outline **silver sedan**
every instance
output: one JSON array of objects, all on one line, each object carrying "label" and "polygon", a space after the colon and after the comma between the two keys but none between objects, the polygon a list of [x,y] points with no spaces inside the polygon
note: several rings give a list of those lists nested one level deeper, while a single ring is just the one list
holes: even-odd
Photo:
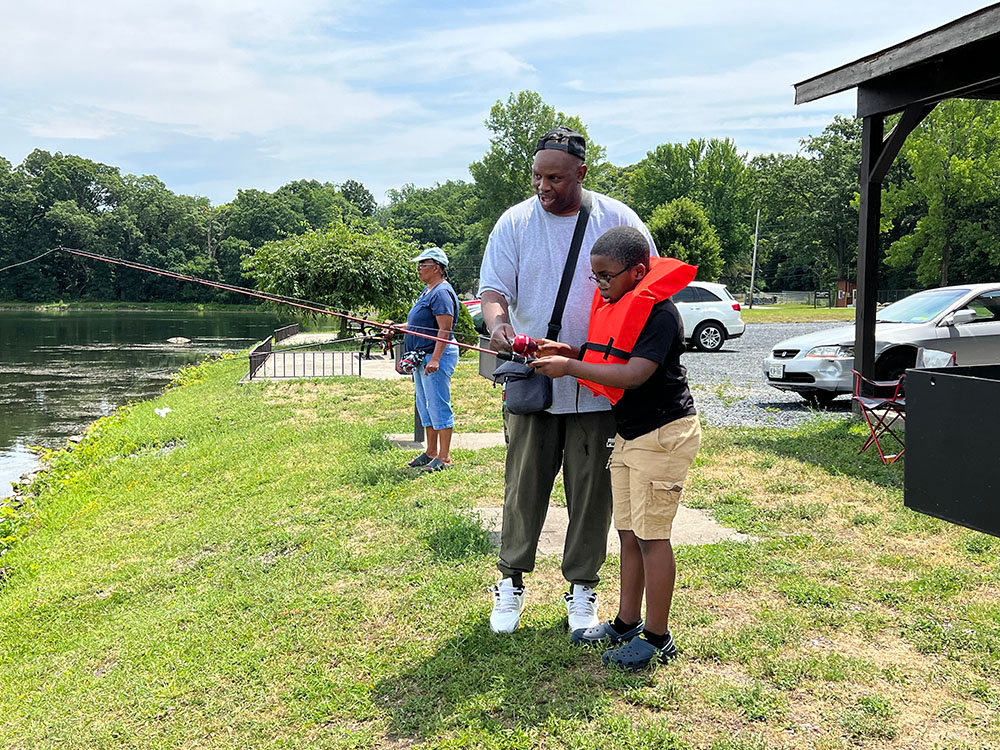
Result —
[{"label": "silver sedan", "polygon": [[[879,380],[895,379],[914,364],[918,347],[955,353],[958,364],[968,365],[1000,362],[1000,283],[950,286],[923,291],[907,297],[881,310],[876,317],[875,344],[875,378]],[[855,327],[849,326],[794,337],[777,343],[763,362],[763,374],[766,383],[778,389],[798,392],[808,401],[817,404],[830,403],[837,395],[853,393]]]}]

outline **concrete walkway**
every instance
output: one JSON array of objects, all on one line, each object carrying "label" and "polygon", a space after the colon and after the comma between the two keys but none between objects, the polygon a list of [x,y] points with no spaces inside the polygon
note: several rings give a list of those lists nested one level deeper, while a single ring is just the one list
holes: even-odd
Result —
[{"label": "concrete walkway", "polygon": [[[504,437],[502,432],[490,433],[459,433],[453,435],[451,446],[456,449],[476,450],[484,448],[500,446],[504,445]],[[393,445],[406,449],[421,450],[425,447],[423,443],[417,443],[413,441],[413,433],[390,434],[384,435]]]},{"label": "concrete walkway", "polygon": [[[706,512],[681,505],[674,522],[672,541],[673,545],[702,545],[725,541],[747,542],[753,538],[719,524]],[[557,556],[562,554],[568,523],[567,509],[550,503],[538,547],[538,554],[544,556]],[[503,432],[497,433],[455,433],[451,447],[458,449],[475,449],[504,445]],[[502,507],[478,507],[473,509],[489,532],[494,545],[499,546],[502,523]],[[423,449],[423,444],[413,442],[411,434],[390,434],[385,437],[399,447],[415,450]],[[620,551],[617,533],[612,527],[607,538],[607,552],[616,554]]]},{"label": "concrete walkway", "polygon": [[[702,510],[687,508],[681,504],[675,517],[671,539],[673,546],[710,544],[722,541],[746,542],[752,540],[749,536],[718,524],[712,517]],[[550,504],[538,546],[538,554],[545,556],[557,556],[562,554],[568,523],[567,508]],[[495,545],[499,546],[500,534],[502,526],[502,508],[492,507],[481,507],[473,509],[489,532]],[[617,554],[620,550],[618,535],[612,526],[607,537],[607,552]]]}]

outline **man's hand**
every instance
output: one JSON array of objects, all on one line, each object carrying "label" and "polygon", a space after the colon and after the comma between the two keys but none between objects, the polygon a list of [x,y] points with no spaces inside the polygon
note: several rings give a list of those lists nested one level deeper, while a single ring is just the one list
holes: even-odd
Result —
[{"label": "man's hand", "polygon": [[498,292],[491,290],[484,290],[481,296],[482,304],[481,308],[484,322],[490,333],[490,349],[499,352],[512,352],[511,345],[515,332],[509,321],[508,310],[508,303],[505,297]]},{"label": "man's hand", "polygon": [[490,348],[498,352],[512,352],[511,343],[515,335],[514,327],[507,323],[500,323],[491,331]]},{"label": "man's hand", "polygon": [[552,378],[556,378],[568,375],[569,363],[575,361],[563,356],[547,356],[528,363],[533,368],[537,371]]},{"label": "man's hand", "polygon": [[543,338],[534,339],[539,347],[535,355],[537,358],[558,356],[571,358],[575,358],[577,353],[576,348],[563,342],[554,341]]}]

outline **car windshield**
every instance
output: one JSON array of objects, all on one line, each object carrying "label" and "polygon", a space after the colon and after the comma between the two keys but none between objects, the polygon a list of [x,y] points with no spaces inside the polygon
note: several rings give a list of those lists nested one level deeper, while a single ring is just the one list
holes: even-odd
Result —
[{"label": "car windshield", "polygon": [[920,292],[905,298],[885,308],[876,316],[876,321],[884,323],[921,323],[929,321],[939,315],[956,301],[968,293],[969,289],[939,289]]}]

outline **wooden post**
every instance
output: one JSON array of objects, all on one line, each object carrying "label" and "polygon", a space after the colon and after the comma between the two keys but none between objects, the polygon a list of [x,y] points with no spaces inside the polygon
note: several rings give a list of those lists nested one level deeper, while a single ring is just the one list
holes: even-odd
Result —
[{"label": "wooden post", "polygon": [[857,269],[857,284],[855,296],[856,314],[855,369],[867,378],[874,378],[875,348],[875,321],[877,305],[878,271],[882,182],[908,135],[935,108],[936,102],[907,105],[897,124],[886,138],[884,134],[884,115],[876,114],[863,117],[862,156],[860,174],[859,239]]},{"label": "wooden post", "polygon": [[878,254],[880,234],[881,194],[881,177],[873,179],[873,168],[878,162],[884,146],[884,116],[871,114],[863,119],[862,152],[860,176],[859,233],[859,246],[857,264],[857,290],[855,299],[856,309],[855,369],[867,378],[874,378],[875,344],[875,321],[878,281]]}]

